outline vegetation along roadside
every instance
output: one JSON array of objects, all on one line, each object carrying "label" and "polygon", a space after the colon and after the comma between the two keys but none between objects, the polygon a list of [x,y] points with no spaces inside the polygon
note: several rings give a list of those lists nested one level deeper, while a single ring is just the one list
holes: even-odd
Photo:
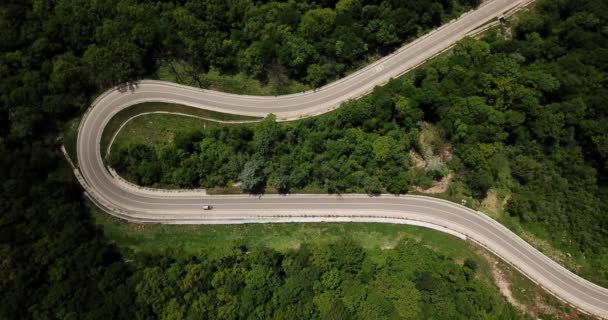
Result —
[{"label": "vegetation along roadside", "polygon": [[[557,4],[553,1],[539,1],[533,10],[519,15],[515,22],[487,33],[479,39],[465,39],[456,46],[451,55],[438,58],[413,73],[395,80],[364,98],[350,103],[333,113],[289,124],[277,124],[270,118],[257,125],[220,127],[208,126],[200,130],[176,132],[173,142],[153,146],[134,144],[117,151],[109,160],[123,175],[140,184],[182,187],[223,187],[251,192],[275,191],[282,192],[322,191],[332,193],[357,192],[380,193],[428,192],[432,188],[452,199],[469,201],[470,206],[488,205],[495,208],[500,195],[501,214],[497,218],[546,252],[557,258],[578,273],[600,284],[607,284],[607,216],[605,131],[606,64],[602,57],[607,44],[602,4],[591,2],[584,5]],[[426,139],[423,132],[435,131],[435,138]]]},{"label": "vegetation along roadside", "polygon": [[[117,0],[79,1],[11,1],[0,3],[0,120],[0,273],[0,319],[86,318],[90,319],[175,318],[235,318],[249,316],[261,318],[321,318],[328,314],[350,319],[401,316],[405,318],[517,318],[521,316],[484,279],[482,268],[446,257],[407,239],[382,259],[346,239],[335,245],[293,248],[289,252],[236,246],[216,257],[175,252],[128,255],[96,225],[73,174],[61,156],[57,138],[69,120],[82,115],[95,95],[123,82],[156,76],[166,61],[185,61],[196,85],[216,87],[200,79],[200,73],[243,74],[269,85],[291,79],[312,88],[335,79],[376,55],[382,55],[474,5],[476,1],[299,1],[295,2],[207,1],[170,2]],[[472,202],[486,199],[489,188],[511,195],[506,210],[509,219],[574,255],[584,257],[594,269],[599,284],[605,278],[606,254],[605,184],[606,180],[605,91],[606,5],[603,1],[540,0],[535,11],[523,17],[517,26],[476,43],[468,40],[454,56],[414,74],[409,92],[402,93],[411,119],[421,134],[428,122],[454,150],[446,167],[455,173],[447,192],[466,194]],[[384,126],[367,118],[370,128]],[[370,275],[376,269],[383,279]]]}]

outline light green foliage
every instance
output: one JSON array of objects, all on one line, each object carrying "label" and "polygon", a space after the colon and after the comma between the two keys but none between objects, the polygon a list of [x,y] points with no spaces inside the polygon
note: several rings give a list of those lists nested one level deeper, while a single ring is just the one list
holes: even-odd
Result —
[{"label": "light green foliage", "polygon": [[407,97],[401,97],[396,101],[395,108],[398,113],[398,115],[402,120],[407,127],[412,127],[416,125],[417,121],[421,120],[423,116],[423,111],[416,106],[412,104],[412,100]]},{"label": "light green foliage", "polygon": [[254,77],[259,77],[263,74],[264,68],[263,70],[264,59],[263,44],[259,42],[255,42],[245,50],[244,50],[240,56],[240,60],[241,64],[245,71],[252,75]]},{"label": "light green foliage", "polygon": [[186,306],[182,305],[180,305],[177,299],[175,298],[174,298],[170,300],[169,301],[164,308],[163,312],[161,316],[161,319],[166,320],[180,320],[184,318],[184,314],[185,312]]},{"label": "light green foliage", "polygon": [[358,0],[340,0],[336,3],[335,8],[337,13],[340,14],[347,14],[352,16],[358,14],[361,9],[361,2]]},{"label": "light green foliage", "polygon": [[381,273],[376,276],[373,283],[375,288],[384,296],[393,302],[401,319],[418,319],[421,317],[420,312],[420,293],[416,288],[414,283],[406,280],[395,275],[390,275],[385,273]]},{"label": "light green foliage", "polygon": [[[395,250],[375,251],[378,256],[372,257],[358,245],[349,240],[341,240],[330,244],[304,245],[299,249],[281,253],[264,249],[248,250],[242,246],[222,253],[216,258],[193,256],[181,260],[165,256],[169,265],[148,268],[133,276],[133,280],[139,282],[137,286],[140,316],[169,318],[184,317],[187,309],[189,316],[199,315],[209,319],[229,319],[237,317],[254,315],[262,318],[299,318],[304,313],[308,319],[412,319],[426,318],[509,319],[520,318],[517,314],[490,284],[480,281],[479,273],[468,266],[459,266],[450,259],[424,247],[406,240],[400,241]],[[329,255],[328,263],[335,266],[328,269],[320,268],[314,257]],[[199,273],[195,285],[182,285],[193,280],[191,275]],[[380,256],[386,261],[382,267],[376,263]]]},{"label": "light green foliage", "polygon": [[157,314],[161,314],[165,307],[165,305],[171,297],[173,297],[175,293],[168,280],[163,270],[157,267],[153,267],[151,268],[147,268],[141,271],[141,280],[135,288],[135,292],[137,293],[137,302],[147,306],[151,309],[151,311]]},{"label": "light green foliage", "polygon": [[296,35],[290,35],[287,40],[283,51],[281,51],[282,55],[280,57],[284,63],[293,67],[302,68],[308,66],[310,61],[314,61],[318,59],[318,54],[315,47],[309,42],[303,38]]},{"label": "light green foliage", "polygon": [[393,149],[396,143],[390,136],[383,136],[376,139],[373,144],[373,149],[375,158],[380,162],[386,161],[392,153],[394,149]]},{"label": "light green foliage", "polygon": [[325,79],[331,78],[332,74],[333,74],[331,66],[326,64],[310,64],[307,68],[307,74],[306,81],[310,83],[314,87],[318,87],[322,85],[325,81]]},{"label": "light green foliage", "polygon": [[467,63],[473,63],[478,64],[482,63],[486,61],[490,54],[490,46],[488,43],[481,41],[477,41],[471,38],[465,38],[457,44],[454,50],[454,54],[453,59],[458,60],[464,61]]}]

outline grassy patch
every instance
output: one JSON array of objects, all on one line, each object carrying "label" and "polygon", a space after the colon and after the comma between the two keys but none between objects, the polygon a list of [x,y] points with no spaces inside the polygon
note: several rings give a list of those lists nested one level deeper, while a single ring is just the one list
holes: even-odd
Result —
[{"label": "grassy patch", "polygon": [[421,125],[422,127],[420,133],[420,150],[418,150],[423,157],[428,158],[432,156],[440,153],[445,146],[446,142],[445,142],[439,129],[436,125],[425,122]]},{"label": "grassy patch", "polygon": [[105,213],[90,205],[94,219],[103,229],[107,237],[119,247],[128,256],[134,252],[157,253],[167,250],[182,250],[188,253],[208,253],[221,252],[234,245],[244,244],[250,247],[269,247],[281,251],[297,248],[303,243],[316,243],[333,242],[343,238],[352,238],[368,250],[390,249],[401,239],[411,239],[440,253],[458,260],[469,258],[478,259],[468,243],[439,232],[421,227],[385,224],[361,223],[254,224],[242,225],[172,225],[128,223]]},{"label": "grassy patch", "polygon": [[[160,80],[174,82],[196,87],[202,87],[218,91],[242,94],[268,96],[279,95],[302,92],[312,89],[311,87],[290,79],[284,79],[280,81],[276,79],[270,79],[267,84],[252,78],[243,73],[232,75],[221,74],[218,70],[213,69],[206,73],[195,73],[189,65],[182,61],[165,61],[159,68],[157,72],[157,76]],[[194,74],[198,77],[199,81],[194,80]]]},{"label": "grassy patch", "polygon": [[[233,194],[242,194],[243,192],[242,188],[238,185],[228,184],[227,186],[210,188],[206,189],[207,193],[207,194],[212,195]],[[272,193],[267,191],[266,191],[266,193]]]},{"label": "grassy patch", "polygon": [[483,212],[491,217],[496,220],[500,220],[505,211],[505,207],[508,202],[510,198],[510,191],[505,189],[501,189],[491,188],[487,193],[485,198],[481,202],[479,207],[479,211]]},{"label": "grassy patch", "polygon": [[[102,156],[104,156],[108,146],[113,136],[127,120],[139,114],[151,112],[172,112],[188,114],[196,117],[227,121],[256,120],[260,118],[247,116],[228,114],[181,105],[167,103],[153,102],[148,102],[132,106],[117,113],[109,122],[105,128],[102,136],[101,143]],[[174,128],[180,128],[182,121],[173,121]],[[184,121],[191,121],[193,118],[182,116],[180,119]],[[156,136],[160,133],[157,131],[152,131]]]},{"label": "grassy patch", "polygon": [[152,146],[165,143],[172,143],[176,130],[191,130],[203,128],[210,122],[199,118],[169,114],[147,114],[137,117],[127,122],[123,128],[119,131],[113,143],[112,147],[126,147],[131,144],[144,144]]}]

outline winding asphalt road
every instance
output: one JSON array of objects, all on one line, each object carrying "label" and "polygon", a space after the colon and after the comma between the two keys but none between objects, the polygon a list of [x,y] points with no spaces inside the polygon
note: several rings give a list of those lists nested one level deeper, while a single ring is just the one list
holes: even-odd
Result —
[{"label": "winding asphalt road", "polygon": [[[277,97],[264,97],[228,94],[157,81],[141,81],[134,89],[122,92],[115,88],[107,91],[95,100],[80,123],[78,138],[78,166],[74,171],[90,199],[107,212],[132,222],[149,223],[200,224],[337,221],[404,223],[426,226],[478,243],[500,257],[557,297],[583,311],[599,317],[608,318],[608,290],[582,279],[545,256],[499,223],[480,213],[449,202],[431,198],[411,196],[388,196],[370,197],[366,195],[295,195],[283,196],[273,195],[258,197],[244,195],[210,196],[192,191],[181,192],[143,189],[130,185],[110,174],[103,164],[100,149],[101,136],[106,125],[117,112],[135,104],[150,101],[175,103],[232,114],[263,116],[273,112],[279,120],[291,120],[323,113],[339,107],[341,103],[357,98],[453,46],[457,40],[477,32],[497,17],[508,13],[527,1],[507,0],[492,0],[477,9],[407,45],[390,55],[347,77],[314,91]],[[202,211],[202,204],[214,205],[214,210]]]}]

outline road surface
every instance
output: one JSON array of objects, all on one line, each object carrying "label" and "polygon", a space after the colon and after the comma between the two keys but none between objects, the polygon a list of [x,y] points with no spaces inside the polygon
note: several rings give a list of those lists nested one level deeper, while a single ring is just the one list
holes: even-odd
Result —
[{"label": "road surface", "polygon": [[[132,90],[122,91],[115,88],[107,91],[95,100],[80,123],[77,146],[79,168],[74,171],[90,199],[107,212],[133,222],[197,224],[330,221],[348,221],[416,224],[434,228],[478,243],[508,262],[551,293],[581,310],[599,317],[608,318],[608,291],[577,276],[539,252],[506,228],[484,215],[461,206],[437,199],[411,196],[385,196],[349,195],[340,197],[328,195],[302,195],[254,197],[246,195],[222,196],[209,196],[190,191],[182,192],[147,190],[131,186],[112,176],[104,166],[101,156],[100,143],[104,127],[117,112],[132,105],[147,101],[175,103],[227,113],[256,116],[264,116],[272,112],[280,120],[291,120],[323,113],[339,107],[341,103],[361,96],[451,47],[462,37],[475,33],[497,17],[505,14],[527,1],[507,0],[492,0],[479,8],[407,45],[390,55],[347,77],[314,91],[277,97],[263,97],[228,94],[157,81],[142,81]],[[214,210],[202,211],[202,204],[214,205]]]}]

